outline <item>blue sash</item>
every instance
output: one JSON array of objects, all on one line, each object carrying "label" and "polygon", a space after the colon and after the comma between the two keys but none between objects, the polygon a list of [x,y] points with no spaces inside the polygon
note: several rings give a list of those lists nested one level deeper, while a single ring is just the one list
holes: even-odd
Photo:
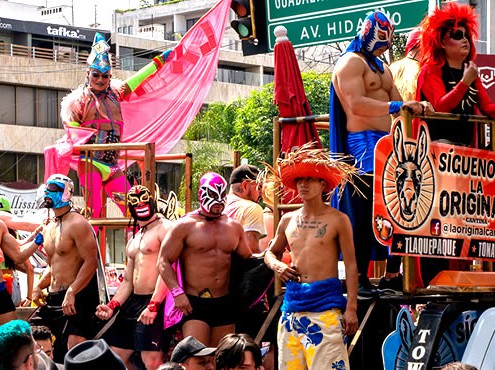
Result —
[{"label": "blue sash", "polygon": [[343,295],[343,290],[341,282],[338,278],[329,278],[329,279],[308,283],[298,283],[290,281],[286,282],[286,290],[283,303],[281,309],[283,313],[298,312],[323,312],[331,309],[338,308],[344,311],[347,303],[346,299]]}]

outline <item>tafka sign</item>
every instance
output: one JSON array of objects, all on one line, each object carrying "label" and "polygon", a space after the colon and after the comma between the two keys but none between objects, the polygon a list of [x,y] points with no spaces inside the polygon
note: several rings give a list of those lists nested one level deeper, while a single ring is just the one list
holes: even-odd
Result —
[{"label": "tafka sign", "polygon": [[417,141],[406,137],[402,118],[398,117],[394,123],[391,134],[381,139],[376,145],[375,152],[374,206],[373,215],[375,236],[379,242],[390,247],[392,254],[452,258],[473,258],[495,261],[495,152],[456,146],[430,141],[426,124],[421,125]]}]

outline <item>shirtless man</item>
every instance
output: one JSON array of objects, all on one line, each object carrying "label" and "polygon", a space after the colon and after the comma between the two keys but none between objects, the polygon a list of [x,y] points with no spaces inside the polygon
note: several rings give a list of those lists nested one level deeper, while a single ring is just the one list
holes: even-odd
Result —
[{"label": "shirtless man", "polygon": [[[19,264],[23,263],[38,249],[39,245],[43,244],[43,235],[38,233],[42,230],[41,226],[26,240],[21,243],[10,234],[7,226],[4,222],[0,220],[0,265],[4,262],[6,256],[10,258],[14,263]],[[0,269],[0,325],[17,318],[14,304],[13,304],[10,293],[7,290],[6,283],[3,277],[3,269]]]},{"label": "shirtless man", "polygon": [[[300,149],[287,160],[278,160],[283,186],[297,191],[303,202],[303,207],[296,211],[284,214],[279,224],[275,235],[265,256],[265,262],[286,284],[286,289],[279,326],[278,341],[280,369],[349,369],[349,361],[346,347],[343,340],[343,334],[351,335],[356,332],[358,323],[357,314],[357,269],[355,260],[351,225],[347,215],[325,204],[322,197],[322,192],[329,192],[337,186],[345,184],[348,171],[340,169],[350,167],[343,162],[331,161],[328,152],[320,149]],[[338,262],[342,253],[346,272],[347,302],[343,294],[342,284],[338,278]],[[289,244],[292,263],[291,267],[280,260],[285,249]]]},{"label": "shirtless man", "polygon": [[[175,306],[183,312],[183,336],[192,336],[207,346],[215,347],[223,336],[235,331],[233,302],[229,291],[231,256],[234,252],[245,258],[251,257],[251,251],[245,241],[244,231],[241,224],[222,213],[225,207],[227,184],[224,178],[215,173],[207,173],[201,178],[198,194],[200,208],[177,221],[170,229],[161,245],[158,267],[161,275],[174,297]],[[184,282],[184,287],[180,287],[172,265],[180,258]]]},{"label": "shirtless man", "polygon": [[134,351],[140,351],[142,360],[148,370],[155,370],[164,360],[162,351],[163,341],[163,312],[162,303],[168,290],[164,282],[159,276],[156,266],[161,243],[170,224],[162,215],[156,212],[156,204],[149,190],[145,186],[137,185],[130,189],[127,195],[127,201],[130,212],[139,225],[139,230],[128,243],[126,250],[127,262],[124,278],[111,301],[105,305],[97,306],[96,316],[106,321],[111,318],[117,308],[121,306],[119,314],[107,333],[103,337],[112,348],[122,358],[128,369],[132,368],[130,358]]},{"label": "shirtless man", "polygon": [[[41,323],[48,326],[56,338],[54,345],[54,362],[63,363],[64,356],[68,349],[85,340],[91,338],[94,333],[92,325],[94,313],[99,300],[96,272],[97,264],[97,242],[92,228],[86,219],[80,214],[72,210],[71,201],[74,186],[71,179],[64,175],[56,174],[49,177],[46,183],[45,196],[43,206],[47,208],[52,208],[56,217],[46,225],[43,233],[48,265],[33,291],[33,300],[37,305],[42,306],[38,312],[38,316],[32,319],[35,324]],[[48,295],[46,298],[41,290],[48,288]]]},{"label": "shirtless man", "polygon": [[[372,223],[373,176],[367,175],[373,173],[375,145],[380,138],[389,134],[391,123],[390,114],[397,114],[402,107],[407,107],[415,114],[420,114],[430,107],[425,103],[410,101],[404,102],[394,84],[390,69],[378,58],[390,47],[393,36],[394,26],[384,13],[377,11],[365,18],[361,30],[337,62],[332,77],[330,105],[330,151],[334,153],[344,153],[354,156],[363,176],[355,182],[364,197],[347,189],[342,199],[341,210],[348,215],[353,225],[356,257],[359,276],[359,295],[374,295],[376,291],[367,278],[368,267],[374,245],[378,246],[373,234]],[[335,198],[332,204],[337,207]]]}]

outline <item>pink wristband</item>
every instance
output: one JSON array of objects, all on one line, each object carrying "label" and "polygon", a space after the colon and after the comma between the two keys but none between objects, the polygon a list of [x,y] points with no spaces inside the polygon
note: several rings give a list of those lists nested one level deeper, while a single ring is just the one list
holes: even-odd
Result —
[{"label": "pink wristband", "polygon": [[184,288],[178,287],[176,287],[171,289],[171,293],[174,298],[180,295],[185,293],[183,289]]}]

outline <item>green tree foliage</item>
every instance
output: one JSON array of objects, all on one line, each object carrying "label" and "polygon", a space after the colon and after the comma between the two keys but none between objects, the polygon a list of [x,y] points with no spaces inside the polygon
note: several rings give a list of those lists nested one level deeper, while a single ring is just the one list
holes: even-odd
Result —
[{"label": "green tree foliage", "polygon": [[[216,172],[225,177],[226,173],[224,165],[221,161],[221,158],[228,157],[228,153],[224,153],[226,150],[226,145],[218,142],[206,140],[202,140],[200,141],[188,141],[187,144],[186,152],[192,153],[192,190],[193,208],[197,208],[197,190],[199,186],[199,180],[206,172]],[[184,200],[185,198],[185,179],[183,178],[180,186],[179,195],[179,199]]]},{"label": "green tree foliage", "polygon": [[[197,200],[196,192],[200,178],[206,171],[215,171],[225,176],[223,164],[219,162],[221,157],[219,153],[225,149],[217,143],[230,144],[233,149],[240,151],[242,157],[248,159],[251,164],[259,165],[263,162],[271,163],[273,147],[273,118],[278,115],[278,110],[273,101],[273,83],[269,83],[258,90],[253,90],[249,97],[237,100],[229,104],[216,103],[210,105],[198,115],[188,129],[184,137],[188,142],[187,151],[193,153],[193,199]],[[331,74],[318,74],[314,72],[302,74],[305,89],[313,114],[328,114],[329,90],[331,78]],[[324,146],[328,146],[328,132],[319,132]],[[184,199],[184,184],[181,184],[180,199]]]},{"label": "green tree foliage", "polygon": [[240,101],[236,101],[227,105],[220,103],[213,103],[209,105],[207,109],[200,112],[196,117],[184,136],[184,140],[206,140],[224,143],[229,143],[234,133],[234,128],[232,123],[235,118],[237,106]]},{"label": "green tree foliage", "polygon": [[[265,85],[261,90],[254,90],[249,97],[242,101],[237,110],[234,122],[234,129],[235,133],[230,142],[231,146],[236,150],[241,151],[241,156],[248,159],[250,163],[257,165],[263,162],[272,163],[273,141],[273,117],[278,115],[278,109],[273,103],[273,83]],[[302,73],[302,76],[305,90],[313,115],[328,114],[329,94],[329,90],[331,78],[331,74],[319,74],[315,72]],[[328,132],[320,132],[320,136],[324,145],[328,143]]]}]

